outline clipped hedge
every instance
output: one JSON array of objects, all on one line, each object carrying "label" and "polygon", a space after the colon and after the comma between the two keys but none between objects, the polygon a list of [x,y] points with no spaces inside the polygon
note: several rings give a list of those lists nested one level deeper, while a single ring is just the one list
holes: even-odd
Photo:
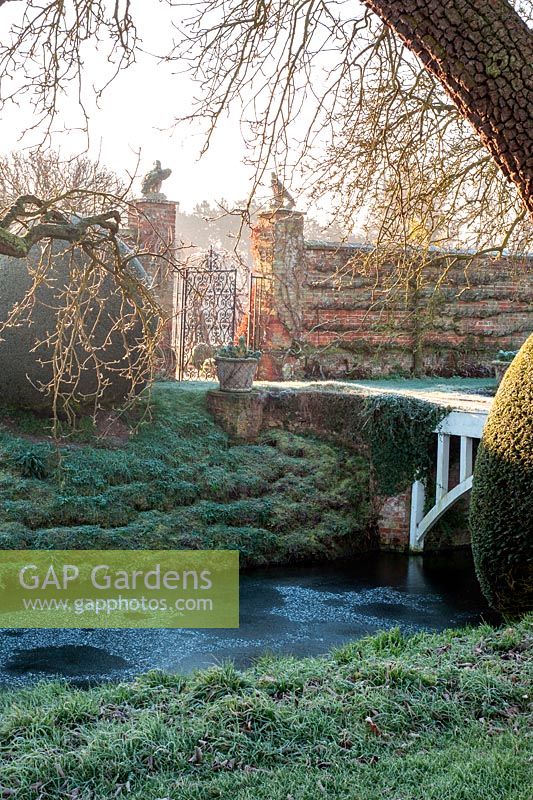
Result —
[{"label": "clipped hedge", "polygon": [[472,544],[477,574],[483,591],[491,606],[503,612],[518,613],[533,608],[533,336],[530,336],[508,369],[497,394],[486,425],[475,466],[470,518],[471,522]]},{"label": "clipped hedge", "polygon": [[[40,390],[53,380],[54,337],[59,313],[67,301],[64,293],[77,286],[83,271],[91,272],[89,258],[79,250],[70,251],[67,242],[54,241],[48,250],[34,247],[25,260],[0,255],[0,324],[8,320],[14,307],[23,303],[34,282],[34,275],[46,267],[45,274],[37,283],[29,317],[31,324],[24,323],[25,314],[0,333],[0,400],[4,404],[52,413],[54,394]],[[89,404],[100,391],[100,404],[109,405],[123,402],[132,390],[140,391],[146,383],[133,367],[136,380],[134,385],[128,372],[129,354],[134,353],[132,363],[136,362],[138,348],[143,345],[143,329],[139,318],[133,316],[133,303],[127,299],[118,283],[108,273],[99,285],[96,277],[88,281],[88,286],[98,286],[98,291],[89,288],[84,292],[85,313],[84,334],[92,345],[88,348],[81,333],[76,334],[75,359],[69,360],[70,368],[61,376],[60,387],[67,397],[74,388],[75,406]],[[146,274],[137,259],[132,259],[137,277],[145,280]],[[92,348],[100,350],[101,366],[96,370]],[[120,327],[116,323],[125,313],[129,319]],[[63,415],[64,408],[60,402],[59,412]]]}]

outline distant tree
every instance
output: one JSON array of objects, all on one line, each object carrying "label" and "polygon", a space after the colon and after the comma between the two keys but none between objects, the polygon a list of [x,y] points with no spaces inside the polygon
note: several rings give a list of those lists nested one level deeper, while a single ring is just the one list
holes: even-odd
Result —
[{"label": "distant tree", "polygon": [[321,222],[312,216],[307,214],[304,221],[304,235],[307,240],[320,240],[344,242],[351,241],[354,237],[348,231],[335,221],[330,223]]},{"label": "distant tree", "polygon": [[6,207],[13,204],[21,195],[33,195],[44,201],[50,201],[63,196],[62,205],[63,210],[77,211],[81,213],[92,214],[120,200],[124,199],[130,187],[111,170],[86,156],[64,159],[58,151],[52,150],[33,149],[26,152],[15,152],[10,155],[0,156],[0,207]]},{"label": "distant tree", "polygon": [[251,227],[255,219],[260,207],[248,199],[231,203],[222,198],[214,203],[206,201],[196,204],[191,213],[181,212],[177,216],[178,236],[184,245],[206,249],[212,246],[216,249],[234,252],[237,257],[251,267]]}]

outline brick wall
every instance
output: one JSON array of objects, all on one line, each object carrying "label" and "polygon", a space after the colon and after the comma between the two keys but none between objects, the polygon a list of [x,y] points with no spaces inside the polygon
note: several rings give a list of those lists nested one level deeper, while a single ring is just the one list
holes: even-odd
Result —
[{"label": "brick wall", "polygon": [[176,221],[179,204],[165,199],[153,199],[143,198],[135,201],[130,208],[128,224],[128,235],[134,245],[147,255],[140,255],[140,260],[152,280],[153,291],[165,316],[165,321],[160,349],[158,371],[163,375],[174,376],[175,370],[175,356],[172,343],[172,333],[174,313],[176,237]]},{"label": "brick wall", "polygon": [[380,549],[387,551],[406,551],[409,546],[410,514],[411,500],[411,488],[400,494],[389,497],[379,497],[376,502],[378,513],[377,526],[379,538]]},{"label": "brick wall", "polygon": [[485,376],[493,373],[492,361],[498,349],[516,350],[533,329],[533,257],[474,258],[466,253],[430,253],[423,264],[401,254],[391,254],[387,262],[368,246],[303,241],[303,214],[282,209],[260,215],[253,234],[254,272],[272,278],[271,306],[264,311],[262,322],[269,357],[263,363],[262,377],[362,377],[392,374],[420,374]]}]

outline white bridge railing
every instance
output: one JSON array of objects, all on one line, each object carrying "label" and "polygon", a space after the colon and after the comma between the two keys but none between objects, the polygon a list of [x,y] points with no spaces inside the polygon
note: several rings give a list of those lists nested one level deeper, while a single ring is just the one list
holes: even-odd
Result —
[{"label": "white bridge railing", "polygon": [[[422,551],[425,535],[448,509],[472,488],[473,472],[473,440],[480,440],[487,417],[487,413],[478,413],[453,411],[446,416],[435,430],[438,436],[436,484],[435,503],[429,511],[425,514],[425,488],[423,482],[415,481],[412,487],[410,525],[410,551]],[[459,483],[450,489],[449,465],[450,443],[450,436],[460,436]]]}]

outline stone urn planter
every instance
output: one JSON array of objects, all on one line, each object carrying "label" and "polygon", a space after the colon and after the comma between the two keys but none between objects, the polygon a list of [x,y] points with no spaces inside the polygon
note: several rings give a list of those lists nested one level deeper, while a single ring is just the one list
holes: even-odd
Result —
[{"label": "stone urn planter", "polygon": [[227,391],[243,393],[251,391],[257,370],[259,359],[243,358],[216,357],[215,360],[220,391]]},{"label": "stone urn planter", "polygon": [[244,337],[240,337],[238,345],[227,345],[219,349],[215,357],[215,362],[219,384],[219,390],[227,392],[247,393],[251,391],[256,373],[261,352],[251,350],[247,347]]}]

